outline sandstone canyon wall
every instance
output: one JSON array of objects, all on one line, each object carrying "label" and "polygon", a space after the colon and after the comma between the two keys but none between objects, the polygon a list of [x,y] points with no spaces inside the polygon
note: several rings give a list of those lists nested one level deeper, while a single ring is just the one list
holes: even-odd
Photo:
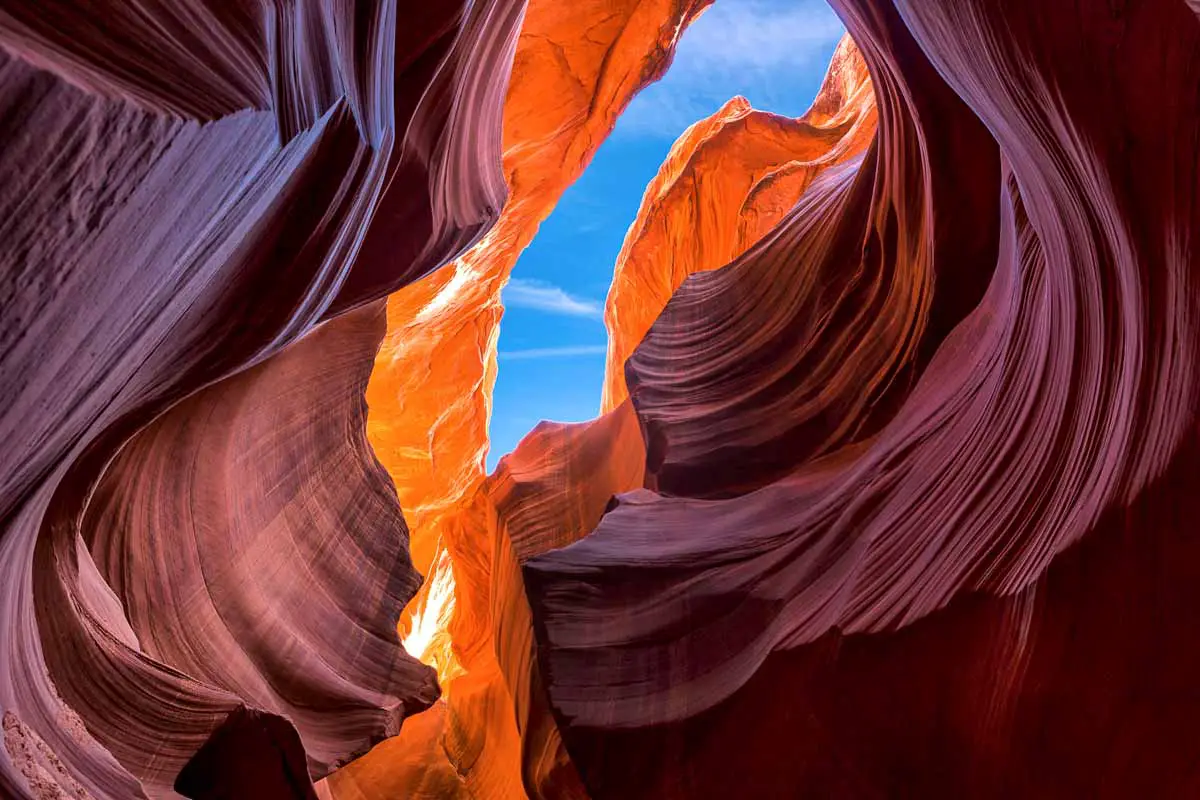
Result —
[{"label": "sandstone canyon wall", "polygon": [[[428,706],[438,696],[434,672],[406,655],[394,633],[400,608],[419,586],[396,493],[365,440],[363,391],[384,329],[383,297],[468,248],[493,222],[506,194],[498,158],[502,102],[523,5],[500,0],[400,8],[393,2],[357,7],[317,3],[3,4],[0,10],[1,227],[2,254],[0,552],[4,646],[0,648],[0,707],[3,711],[0,796],[108,798],[247,795],[313,791],[310,782],[397,732],[404,717]],[[203,765],[180,773],[204,744]]]},{"label": "sandstone canyon wall", "polygon": [[734,100],[684,133],[648,188],[613,271],[602,417],[584,424],[541,423],[489,477],[483,469],[503,283],[565,188],[580,174],[630,98],[669,67],[673,46],[708,0],[379,3],[53,3],[0,2],[0,343],[0,606],[5,646],[0,649],[0,797],[434,798],[1190,796],[1200,793],[1193,611],[1200,597],[1196,356],[1200,18],[1184,0],[1049,4],[1035,0],[831,0],[848,29],[810,112],[793,121]]},{"label": "sandstone canyon wall", "polygon": [[[1190,522],[1196,482],[1195,290],[1197,18],[1184,3],[1101,4],[873,2],[836,2],[870,69],[880,128],[861,164],[819,177],[779,226],[732,265],[685,280],[624,366],[647,449],[645,487],[619,496],[587,538],[524,564],[544,684],[571,759],[594,796],[1113,796],[1187,796],[1196,793],[1194,702],[1186,678],[1199,658],[1189,638],[1196,555]],[[791,282],[767,281],[800,254],[804,268]]]}]

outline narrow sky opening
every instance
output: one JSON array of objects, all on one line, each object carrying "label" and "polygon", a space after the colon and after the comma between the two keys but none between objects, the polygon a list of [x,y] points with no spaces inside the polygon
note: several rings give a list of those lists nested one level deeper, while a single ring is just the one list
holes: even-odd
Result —
[{"label": "narrow sky opening", "polygon": [[499,362],[490,427],[489,473],[541,419],[571,422],[593,419],[599,411],[607,338],[602,318],[604,302],[625,233],[634,219],[644,191],[678,137],[693,123],[710,115],[736,94],[746,97],[755,108],[792,116],[804,114],[816,93],[843,28],[825,0],[717,0],[684,34],[667,75],[635,97],[583,175],[567,191],[515,266],[512,279],[502,293],[505,309],[499,336]]}]

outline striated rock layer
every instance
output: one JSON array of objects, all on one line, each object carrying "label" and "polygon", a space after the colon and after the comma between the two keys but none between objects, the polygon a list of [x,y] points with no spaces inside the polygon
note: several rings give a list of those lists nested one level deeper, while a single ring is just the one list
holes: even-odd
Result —
[{"label": "striated rock layer", "polygon": [[[431,579],[401,628],[425,661],[438,667],[448,704],[429,733],[440,738],[448,763],[421,770],[392,768],[402,745],[391,741],[328,781],[336,797],[445,796],[454,782],[430,775],[459,776],[454,793],[470,796],[584,796],[544,700],[536,666],[528,607],[519,566],[533,556],[581,538],[596,525],[612,495],[642,484],[646,456],[631,405],[626,403],[592,426],[551,426],[536,432],[485,481],[481,465],[487,442],[483,428],[495,367],[496,292],[541,217],[526,218],[531,209],[546,215],[567,181],[541,182],[524,192],[522,180],[548,173],[547,146],[571,133],[597,143],[612,125],[613,114],[596,119],[577,113],[575,126],[537,135],[544,146],[534,151],[520,138],[534,133],[517,127],[552,96],[534,89],[560,79],[561,63],[525,58],[526,50],[539,53],[551,21],[559,31],[593,31],[575,9],[564,26],[564,9],[533,4],[527,12],[506,107],[506,151],[512,193],[498,226],[446,276],[446,270],[390,298],[388,338],[378,357],[369,392],[371,442],[395,478],[413,533],[414,558]],[[682,216],[678,200],[698,197],[716,205],[690,232],[699,253],[711,253],[709,267],[755,242],[818,174],[865,149],[874,128],[872,95],[861,57],[846,39],[812,111],[800,122],[752,110],[740,99],[685,134],[646,199],[663,194],[645,228],[659,230]],[[647,312],[647,302],[666,303],[670,286],[657,299],[614,292],[609,309],[626,307],[629,320]],[[604,69],[648,69],[641,61],[628,66],[613,55]],[[588,45],[580,39],[561,39],[558,46],[569,54]],[[626,278],[654,264],[642,258],[621,270]],[[654,55],[648,35],[663,29],[647,29],[636,44]],[[736,170],[721,170],[731,154],[741,159]],[[445,595],[442,580],[451,574],[455,591]],[[750,179],[741,174],[744,163],[758,170]],[[507,230],[525,231],[519,238],[504,238]],[[633,331],[622,333],[623,341],[635,341]],[[551,110],[541,119],[557,124]],[[693,191],[681,187],[683,173]]]},{"label": "striated rock layer", "polygon": [[[458,784],[391,767],[398,744],[389,742],[328,782],[338,798],[413,796],[445,797],[449,791],[469,797],[514,797],[561,789],[559,782],[578,787],[545,709],[535,731],[530,730],[527,665],[508,677],[499,644],[510,633],[493,630],[507,619],[492,609],[521,587],[515,563],[500,561],[497,502],[486,479],[487,421],[495,375],[501,289],[517,259],[566,188],[581,173],[635,92],[664,73],[683,29],[710,0],[599,0],[579,3],[534,2],[525,15],[504,110],[503,163],[510,193],[497,224],[475,248],[452,264],[388,298],[388,330],[367,389],[369,442],[394,479],[410,530],[414,564],[430,579],[401,621],[401,630],[412,653],[438,668],[448,706],[424,729],[439,742],[413,744],[448,760],[429,767],[431,773],[457,776]],[[527,616],[518,635],[526,651],[532,640]],[[495,574],[502,565],[506,584],[498,585]]]},{"label": "striated rock layer", "polygon": [[623,366],[674,293],[689,275],[727,265],[763,237],[789,212],[813,181],[825,170],[861,155],[871,142],[876,126],[874,97],[864,61],[848,35],[839,43],[825,80],[810,111],[796,120],[753,109],[743,97],[733,98],[714,115],[694,125],[678,140],[644,195],[643,202],[618,257],[606,306],[609,345],[602,410],[612,410],[628,397]]},{"label": "striated rock layer", "polygon": [[[641,485],[645,454],[629,404],[588,433],[585,426],[535,436],[485,482],[482,463],[487,444],[485,422],[494,376],[499,290],[514,262],[569,181],[579,173],[635,89],[661,72],[673,40],[694,10],[682,5],[663,25],[657,4],[629,4],[623,28],[609,15],[598,25],[587,22],[597,8],[532,3],[526,15],[505,110],[505,164],[510,176],[511,195],[497,226],[473,251],[446,270],[393,296],[389,302],[389,335],[377,359],[369,392],[371,443],[395,478],[411,526],[415,562],[431,579],[401,625],[416,654],[439,669],[448,702],[438,730],[451,768],[430,767],[462,779],[455,792],[468,796],[579,796],[584,794],[564,753],[533,666],[532,632],[518,566],[530,557],[582,537],[597,523],[611,495]],[[687,133],[673,155],[707,192],[723,181],[713,225],[697,224],[693,234],[714,267],[732,255],[726,228],[739,226],[741,248],[753,243],[821,171],[865,148],[873,128],[871,93],[860,56],[847,39],[814,110],[801,122],[750,110],[743,99]],[[423,792],[444,797],[446,784],[431,788],[413,773],[389,768],[399,745],[390,743],[329,781],[336,797],[382,797]],[[599,94],[566,93],[580,104],[550,107],[548,88],[565,84]],[[730,171],[716,167],[737,147],[758,172],[746,179],[742,163]],[[703,133],[711,135],[703,151],[716,163],[687,163]],[[608,55],[596,48],[600,30],[616,36]],[[606,432],[621,431],[619,448],[605,453]],[[677,180],[681,167],[667,167],[658,185]],[[452,575],[453,595],[441,591],[445,576]],[[620,88],[619,100],[608,100],[611,85]],[[645,298],[630,309],[645,314]],[[728,202],[736,193],[745,210]],[[563,173],[561,163],[579,165]]]},{"label": "striated rock layer", "polygon": [[1184,0],[1049,4],[1027,0],[832,0],[848,29],[813,108],[797,121],[754,110],[738,97],[683,135],[649,188],[617,262],[605,314],[611,340],[601,418],[578,426],[543,422],[487,477],[483,469],[502,282],[566,186],[580,173],[633,94],[666,69],[678,36],[708,0],[485,0],[439,3],[49,3],[0,3],[0,485],[0,797],[437,798],[1191,796],[1200,793],[1193,611],[1200,597],[1194,524],[1200,488],[1197,265],[1200,18]]},{"label": "striated rock layer", "polygon": [[728,266],[684,280],[625,364],[625,377],[647,450],[645,487],[619,496],[585,539],[527,560],[522,570],[537,635],[538,671],[566,746],[586,788],[594,797],[825,796],[1189,796],[1196,792],[1197,707],[1187,681],[1200,659],[1188,642],[1197,595],[1190,521],[1198,494],[1196,274],[1196,76],[1200,74],[1200,22],[1186,4],[1170,0],[1077,4],[839,0],[835,3],[868,66],[877,104],[879,130],[866,154],[818,176],[776,228]]},{"label": "striated rock layer", "polygon": [[0,441],[0,611],[6,643],[0,650],[0,795],[7,797],[213,797],[314,793],[310,781],[369,748],[438,696],[433,672],[405,654],[394,631],[400,608],[420,584],[407,553],[407,534],[391,482],[366,445],[363,391],[385,327],[381,297],[458,255],[491,225],[505,195],[499,161],[501,104],[523,5],[505,0],[437,4],[384,2],[356,10],[337,4],[72,3],[0,3],[0,264]]}]

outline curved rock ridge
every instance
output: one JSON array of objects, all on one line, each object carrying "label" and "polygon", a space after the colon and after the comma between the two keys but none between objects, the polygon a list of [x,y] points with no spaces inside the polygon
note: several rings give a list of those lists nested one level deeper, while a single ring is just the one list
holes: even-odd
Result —
[{"label": "curved rock ridge", "polygon": [[445,699],[407,724],[399,737],[381,743],[366,756],[338,771],[323,783],[337,800],[369,800],[394,797],[513,797],[584,798],[588,796],[564,749],[539,676],[529,608],[519,566],[533,556],[578,540],[595,527],[612,495],[641,484],[644,451],[632,406],[628,403],[597,420],[586,424],[541,423],[479,488],[457,520],[461,539],[474,547],[458,544],[460,581],[450,635],[466,666]]},{"label": "curved rock ridge", "polygon": [[[493,626],[501,624],[492,609],[500,591],[519,591],[517,568],[504,561],[506,587],[494,586],[497,513],[484,468],[501,308],[500,292],[518,258],[567,187],[579,176],[633,95],[666,71],[681,32],[711,0],[596,0],[592,2],[533,2],[525,14],[504,109],[503,163],[510,193],[497,224],[473,249],[451,265],[389,297],[388,332],[375,363],[367,393],[369,442],[394,481],[411,530],[412,561],[426,577],[453,576],[453,593],[438,590],[446,584],[430,579],[400,620],[401,633],[439,672],[447,706],[421,728],[439,741],[434,745],[403,734],[400,739],[439,758],[428,770],[392,767],[400,743],[388,742],[326,782],[335,797],[445,796],[451,786],[464,797],[515,797],[555,790],[569,768],[543,708],[537,734],[528,734],[523,720],[530,700],[523,688],[518,695],[502,673]],[[533,759],[541,766],[523,767],[522,751],[547,747]],[[526,619],[521,640],[527,648],[531,636]],[[445,620],[430,631],[430,619]],[[438,778],[457,774],[459,783]]]},{"label": "curved rock ridge", "polygon": [[521,567],[536,633],[537,671],[577,774],[593,797],[820,796],[1188,796],[1200,788],[1189,760],[1200,738],[1187,679],[1200,657],[1186,642],[1197,595],[1190,530],[1197,492],[1197,255],[1191,239],[1200,215],[1195,175],[1200,22],[1186,4],[1167,0],[1080,4],[836,0],[834,4],[863,54],[877,103],[878,133],[865,153],[817,176],[779,225],[729,265],[684,279],[624,367],[646,452],[644,487],[616,497],[593,532],[572,545],[528,558]]},{"label": "curved rock ridge", "polygon": [[546,700],[544,681],[540,671],[529,603],[521,577],[521,567],[531,558],[579,540],[595,528],[613,496],[642,483],[645,451],[632,406],[627,402],[593,422],[570,425],[542,423],[500,465],[485,487],[495,507],[491,622],[498,661],[507,686],[516,703],[517,725],[522,737],[521,766],[525,787],[533,797],[582,798],[589,796],[563,746],[561,734]]},{"label": "curved rock ridge", "polygon": [[[520,565],[535,555],[580,539],[595,526],[612,496],[643,484],[645,455],[632,406],[627,402],[591,425],[542,425],[485,481],[482,469],[485,441],[481,428],[494,374],[496,290],[483,281],[491,274],[506,275],[519,252],[502,235],[508,224],[529,225],[522,215],[535,207],[547,214],[566,182],[531,184],[557,193],[536,205],[518,189],[548,152],[526,146],[519,135],[556,143],[549,133],[520,129],[505,144],[513,191],[500,223],[476,249],[458,262],[455,277],[439,273],[390,298],[388,340],[378,357],[369,392],[371,441],[394,476],[413,531],[414,560],[436,578],[410,608],[412,619],[401,624],[408,640],[417,640],[448,686],[439,732],[463,796],[585,797],[543,698]],[[707,225],[697,225],[692,235],[719,258],[731,258],[723,238],[740,226],[740,247],[748,247],[818,173],[865,148],[874,129],[873,102],[862,59],[848,39],[841,44],[822,91],[803,123],[753,110],[740,97],[683,136],[663,174],[687,167],[698,131],[728,129],[705,144],[695,194],[713,205]],[[527,125],[551,94],[536,89],[554,81],[562,62],[525,59],[526,48],[539,53],[550,19],[563,31],[596,31],[582,22],[583,6],[565,26],[561,11],[534,4],[528,9],[506,107],[506,125]],[[450,783],[431,777],[452,772],[439,763],[427,771],[389,767],[401,745],[391,741],[327,781],[335,797],[439,796]],[[449,552],[457,585],[448,622],[435,644],[424,631]],[[679,189],[653,208],[670,223],[678,202],[693,195]],[[473,410],[453,388],[465,381],[479,397]],[[652,28],[634,42],[653,56]],[[563,38],[560,49],[572,55],[587,43]],[[740,175],[746,163],[759,171],[752,181]],[[630,69],[614,56],[606,69]],[[600,142],[587,126],[575,134]],[[720,171],[734,157],[737,169]]]},{"label": "curved rock ridge", "polygon": [[646,193],[618,257],[606,305],[605,321],[610,335],[601,410],[613,410],[628,397],[623,366],[678,287],[692,273],[715,269],[731,262],[759,240],[789,212],[815,178],[829,168],[861,154],[873,140],[876,124],[874,96],[864,61],[848,35],[837,46],[824,82],[808,113],[796,120],[753,109],[743,97],[734,97],[712,116],[695,124],[679,138]]},{"label": "curved rock ridge", "polygon": [[1037,0],[831,0],[848,29],[812,110],[795,121],[754,110],[738,97],[685,132],[649,188],[619,257],[606,309],[610,346],[601,417],[585,424],[539,424],[489,477],[483,470],[502,286],[523,248],[638,90],[666,70],[679,35],[710,0],[471,1],[46,3],[0,3],[0,626],[0,796],[20,798],[312,798],[1103,797],[1200,795],[1195,609],[1200,596],[1197,268],[1200,21],[1194,0],[1048,4]]},{"label": "curved rock ridge", "polygon": [[495,352],[501,313],[500,291],[517,259],[566,188],[579,176],[633,94],[665,72],[682,29],[712,0],[597,0],[575,3],[533,2],[525,14],[504,109],[504,172],[511,192],[497,224],[478,245],[456,262],[389,297],[387,333],[368,386],[368,433],[372,446],[393,478],[413,534],[413,560],[424,573],[436,562],[442,515],[452,514],[483,482],[491,392],[496,375]]},{"label": "curved rock ridge", "polygon": [[364,751],[438,696],[433,673],[405,654],[394,629],[400,608],[418,587],[396,494],[365,440],[365,384],[384,330],[382,296],[424,275],[470,246],[494,220],[506,194],[500,167],[500,111],[524,4],[502,0],[436,4],[386,2],[360,8],[303,0],[294,3],[6,4],[0,11],[0,264],[0,440],[0,608],[6,640],[0,651],[0,704],[4,722],[0,790],[4,797],[142,797],[313,794],[309,781]]}]

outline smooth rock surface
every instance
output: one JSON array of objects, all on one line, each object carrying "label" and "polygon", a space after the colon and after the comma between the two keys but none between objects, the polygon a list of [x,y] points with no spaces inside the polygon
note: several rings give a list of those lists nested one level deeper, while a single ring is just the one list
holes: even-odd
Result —
[{"label": "smooth rock surface", "polygon": [[471,246],[493,222],[505,194],[499,161],[501,104],[523,5],[505,0],[437,5],[388,2],[360,8],[306,1],[286,4],[17,2],[0,5],[0,264],[0,441],[0,625],[0,700],[6,732],[0,755],[0,796],[170,797],[179,771],[232,713],[246,706],[297,731],[308,774],[317,778],[398,730],[402,719],[437,698],[434,674],[406,654],[394,632],[401,606],[418,587],[393,486],[366,444],[363,390],[385,326],[381,298]]},{"label": "smooth rock surface", "polygon": [[0,2],[0,796],[20,798],[316,798],[1175,797],[1200,795],[1195,609],[1200,603],[1200,515],[1198,200],[1200,21],[1194,0],[1052,3],[1036,0],[831,0],[848,29],[810,112],[794,120],[733,100],[683,134],[649,187],[615,266],[605,316],[610,338],[601,416],[589,423],[541,423],[488,476],[483,469],[503,286],[522,251],[638,91],[666,71],[679,36],[710,0],[274,2]]}]

